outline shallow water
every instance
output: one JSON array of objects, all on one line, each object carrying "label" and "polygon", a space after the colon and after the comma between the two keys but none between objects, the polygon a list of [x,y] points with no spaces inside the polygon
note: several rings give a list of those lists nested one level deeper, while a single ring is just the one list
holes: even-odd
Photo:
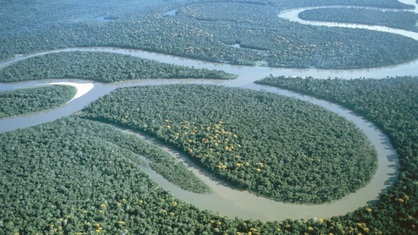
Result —
[{"label": "shallow water", "polygon": [[168,11],[163,14],[163,16],[176,16],[177,14],[178,9],[173,9],[175,10]]}]

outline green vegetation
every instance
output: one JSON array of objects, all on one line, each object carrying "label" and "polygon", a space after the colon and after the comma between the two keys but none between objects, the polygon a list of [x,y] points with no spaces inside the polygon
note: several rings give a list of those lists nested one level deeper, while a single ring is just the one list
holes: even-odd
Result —
[{"label": "green vegetation", "polygon": [[[33,234],[40,232],[47,234],[55,234],[59,233],[74,234],[78,232],[98,234],[105,232],[119,234],[129,227],[129,234],[169,233],[176,230],[184,234],[202,230],[194,224],[199,219],[209,220],[209,215],[181,202],[177,202],[171,195],[161,189],[141,171],[141,162],[136,154],[117,145],[124,140],[140,142],[98,123],[77,119],[63,119],[55,122],[0,135],[0,183],[2,190],[0,190],[0,234]],[[149,154],[161,155],[142,142],[141,146],[134,146],[140,151],[145,151]],[[116,144],[109,144],[109,138],[117,139]]]},{"label": "green vegetation", "polygon": [[[23,234],[40,233],[57,233],[61,231],[72,234],[77,232],[92,233],[99,232],[118,233],[126,232],[134,234],[172,233],[183,234],[244,234],[250,232],[254,234],[359,234],[415,234],[418,225],[417,212],[417,141],[417,102],[418,78],[402,78],[378,80],[362,80],[344,81],[340,80],[278,79],[269,78],[269,82],[275,81],[286,87],[326,96],[331,100],[338,100],[347,107],[365,115],[372,121],[378,124],[390,137],[400,157],[402,167],[399,182],[374,205],[367,206],[347,215],[325,219],[302,221],[263,222],[250,220],[233,219],[214,215],[206,211],[201,211],[188,204],[179,201],[160,189],[141,172],[138,156],[131,151],[125,149],[133,141],[132,137],[121,138],[111,127],[94,122],[81,119],[62,119],[55,122],[0,135],[0,187],[8,190],[0,190],[0,233],[7,234],[18,232]],[[122,147],[117,146],[124,142],[128,143]],[[224,129],[228,127],[225,121]]]},{"label": "green vegetation", "polygon": [[[262,84],[266,84],[296,91],[326,99],[340,104],[364,116],[375,123],[388,135],[400,158],[401,170],[399,180],[391,190],[382,196],[378,203],[374,206],[373,215],[367,222],[370,226],[379,229],[387,234],[415,234],[418,227],[418,157],[418,143],[417,139],[418,133],[418,77],[402,77],[379,80],[361,79],[348,81],[336,79],[324,80],[278,77],[270,77],[258,82]],[[359,211],[342,218],[343,219],[360,220]]]},{"label": "green vegetation", "polygon": [[132,152],[139,155],[142,155],[149,159],[151,168],[162,175],[169,181],[177,185],[181,188],[190,191],[198,193],[203,193],[209,191],[208,187],[201,181],[189,170],[182,163],[177,161],[166,152],[155,146],[130,134],[123,135],[118,131],[110,126],[84,121],[88,124],[88,129],[83,132],[87,135],[92,136],[106,142],[116,145],[121,148]]},{"label": "green vegetation", "polygon": [[[239,2],[235,3],[225,2],[212,2],[210,3],[198,3],[179,8],[175,17],[159,19],[153,22],[164,22],[163,28],[167,28],[169,24],[182,25],[175,31],[164,32],[171,38],[178,38],[179,42],[171,50],[178,48],[183,40],[192,45],[187,47],[181,52],[167,52],[195,58],[238,64],[255,65],[259,64],[277,67],[302,67],[335,68],[354,68],[382,66],[414,59],[417,57],[418,46],[414,40],[399,36],[365,30],[359,30],[354,33],[352,29],[320,27],[296,24],[278,18],[277,13],[280,8],[269,5],[259,5]],[[400,40],[409,45],[414,50],[409,50],[399,45]],[[200,41],[210,41],[210,46],[200,45]],[[231,46],[239,44],[240,48]],[[169,28],[177,29],[173,25]],[[377,42],[370,45],[370,41]],[[186,28],[191,33],[185,32]],[[196,32],[197,28],[202,30]]]},{"label": "green vegetation", "polygon": [[[154,6],[152,13],[134,14],[132,9],[120,10],[105,22],[94,20],[97,14],[91,13],[90,18],[83,16],[88,13],[73,11],[83,17],[76,20],[77,15],[69,16],[65,13],[60,14],[63,9],[52,12],[48,9],[49,4],[41,1],[36,7],[37,24],[29,23],[35,14],[31,11],[26,13],[14,9],[31,9],[26,2],[23,8],[18,3],[8,3],[3,10],[7,12],[0,37],[0,58],[12,57],[17,54],[61,48],[81,46],[114,46],[126,48],[134,48],[205,60],[237,64],[266,65],[277,67],[359,68],[382,66],[400,63],[413,60],[418,57],[418,44],[412,39],[390,34],[360,30],[307,26],[286,21],[277,17],[277,12],[294,7],[331,4],[353,4],[384,7],[399,7],[406,6],[393,1],[295,1],[288,0],[270,2],[256,1],[227,3],[223,2],[191,2],[177,1],[164,5]],[[176,16],[163,16],[164,11],[178,9]],[[241,48],[232,47],[233,44],[240,44]],[[113,3],[119,7],[121,3]],[[88,7],[85,11],[91,11]],[[55,5],[50,8],[56,9]]]},{"label": "green vegetation", "polygon": [[[293,234],[305,231],[332,232],[343,230],[355,232],[363,231],[353,223],[346,227],[339,224],[338,229],[333,221],[324,219],[315,222],[311,220],[305,223],[298,221],[269,222],[265,223],[259,221],[235,219],[215,215],[207,211],[201,211],[189,204],[177,200],[170,194],[162,190],[143,173],[138,155],[118,145],[126,140],[129,142],[134,140],[109,126],[77,118],[65,118],[53,122],[0,135],[0,187],[5,190],[0,190],[0,234],[34,234],[38,233],[49,234],[101,234],[105,233],[116,234],[232,234],[273,234],[278,233]],[[151,149],[147,154],[154,154]]]},{"label": "green vegetation", "polygon": [[204,69],[196,69],[183,66],[177,66],[129,56],[110,53],[84,52],[64,52],[49,54],[43,56],[35,57],[13,64],[1,70],[0,71],[0,82],[10,82],[26,80],[33,80],[51,78],[75,78],[92,80],[104,82],[112,82],[135,79],[166,78],[195,78],[218,79],[232,79],[237,76],[220,71],[215,71]]},{"label": "green vegetation", "polygon": [[237,185],[261,195],[283,201],[306,203],[318,203],[340,198],[366,184],[374,172],[376,157],[362,133],[352,124],[337,115],[310,104],[270,94],[245,90],[212,86],[186,85],[141,87],[119,89],[89,106],[82,114],[83,117],[122,125],[131,129],[149,133],[177,147],[209,170]]},{"label": "green vegetation", "polygon": [[0,92],[0,118],[8,117],[18,115],[45,110],[57,107],[64,104],[73,98],[76,93],[76,89],[72,86],[54,85],[45,86],[9,91]]},{"label": "green vegetation", "polygon": [[[177,200],[154,184],[142,171],[138,154],[151,158],[151,166],[176,184],[189,190],[205,190],[188,177],[170,179],[170,176],[183,176],[186,173],[168,159],[168,155],[130,136],[125,136],[110,126],[78,118],[63,119],[36,127],[0,134],[0,234],[416,234],[418,228],[418,77],[377,80],[360,79],[351,81],[342,80],[315,81],[311,79],[269,78],[262,82],[310,94],[337,102],[365,116],[375,123],[388,135],[400,156],[401,170],[398,183],[376,202],[346,215],[323,220],[264,222],[217,216]],[[0,9],[0,58],[37,51],[77,46],[115,46],[137,48],[207,60],[244,64],[269,64],[275,66],[345,68],[379,66],[417,59],[417,42],[402,37],[359,30],[305,27],[275,18],[279,10],[303,6],[329,5],[354,5],[401,8],[406,6],[394,0],[271,0],[236,1],[230,8],[217,0],[209,4],[179,0],[131,0],[108,1],[97,4],[97,1],[66,0],[64,4],[52,1],[3,1]],[[279,128],[273,125],[259,127],[245,119],[255,115],[260,122],[268,119],[267,116],[258,116],[267,110],[279,114],[282,111],[262,109],[278,98],[264,94],[254,96],[248,107],[252,109],[242,110],[247,97],[237,96],[233,88],[219,97],[204,96],[207,93],[193,94],[182,100],[182,108],[194,100],[221,100],[213,106],[200,103],[205,113],[177,113],[178,116],[165,117],[170,114],[161,112],[162,116],[140,116],[140,110],[129,109],[134,103],[127,102],[127,111],[133,111],[125,118],[123,111],[114,108],[114,121],[124,126],[134,126],[133,120],[145,120],[138,128],[169,138],[168,141],[182,149],[180,137],[192,140],[193,147],[206,146],[196,142],[202,136],[192,139],[194,130],[210,135],[224,150],[219,150],[228,155],[230,151],[250,151],[252,146],[260,146],[253,149],[270,150],[263,147],[265,142],[257,141],[264,130]],[[213,112],[219,116],[210,116],[211,113],[203,108],[223,109],[230,99],[236,101],[238,98],[244,102],[234,103],[238,114]],[[263,161],[272,155],[258,157],[262,160],[251,165],[255,171],[252,174],[255,178],[269,169],[270,163]],[[231,169],[230,160],[218,165],[213,164],[214,171],[224,174]],[[157,115],[164,102],[175,104],[173,100],[164,100],[143,110],[153,109]],[[343,121],[338,121],[333,116],[323,125],[325,128],[336,124],[346,128]],[[95,117],[111,115],[106,108],[95,113],[83,113]],[[179,9],[176,16],[161,16],[167,10]],[[183,130],[183,126],[192,130],[177,136],[172,129]],[[232,122],[232,118],[245,113],[242,123]],[[296,113],[298,117],[312,109],[305,106]],[[363,179],[373,171],[356,172]],[[322,121],[322,110],[315,110],[311,114],[318,113],[318,122]],[[309,126],[316,123],[307,115]],[[244,124],[254,128],[246,133]],[[304,141],[312,141],[302,134],[300,136]],[[115,94],[134,90],[118,90]],[[250,106],[265,104],[256,109]],[[292,146],[300,143],[289,140]],[[192,149],[192,153],[206,149]],[[333,181],[330,186],[340,186]],[[240,48],[230,46],[239,43]],[[196,161],[204,161],[196,155]],[[350,139],[358,138],[354,133]],[[278,141],[283,135],[276,135]],[[180,110],[180,107],[168,107]],[[238,155],[241,160],[245,155]]]},{"label": "green vegetation", "polygon": [[369,9],[358,9],[336,8],[330,8],[326,9],[319,9],[307,10],[300,13],[299,17],[306,20],[312,20],[327,21],[347,23],[354,23],[363,24],[378,25],[390,27],[397,28],[418,32],[418,15],[412,12],[394,12],[377,10]]},{"label": "green vegetation", "polygon": [[354,6],[375,7],[380,8],[409,9],[413,9],[413,7],[409,5],[403,4],[396,0],[372,0],[368,1],[362,0],[317,0],[313,1],[303,0],[288,0],[286,1],[281,1],[280,5],[292,5],[292,8],[299,8],[305,6],[328,6],[332,5],[341,6]]}]

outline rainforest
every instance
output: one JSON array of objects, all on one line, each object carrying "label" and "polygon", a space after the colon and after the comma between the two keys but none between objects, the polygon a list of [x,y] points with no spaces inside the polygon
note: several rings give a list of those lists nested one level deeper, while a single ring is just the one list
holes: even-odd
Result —
[{"label": "rainforest", "polygon": [[414,0],[297,0],[269,1],[253,0],[207,1],[165,0],[55,1],[0,1],[0,234],[416,234],[418,227],[418,33],[418,2]]}]

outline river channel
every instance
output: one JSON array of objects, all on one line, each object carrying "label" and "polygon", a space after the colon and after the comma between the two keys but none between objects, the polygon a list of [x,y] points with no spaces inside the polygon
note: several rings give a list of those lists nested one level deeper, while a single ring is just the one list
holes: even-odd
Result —
[{"label": "river channel", "polygon": [[[188,192],[170,183],[161,176],[147,168],[145,170],[153,180],[157,182],[160,186],[173,194],[176,198],[189,202],[199,208],[206,209],[228,216],[250,219],[273,220],[323,218],[345,214],[374,201],[394,183],[397,177],[399,165],[396,153],[392,147],[388,138],[371,123],[342,107],[322,100],[288,91],[254,84],[255,81],[270,75],[277,76],[311,76],[317,78],[339,77],[345,79],[363,77],[380,79],[389,76],[418,76],[418,60],[403,64],[388,67],[352,70],[296,69],[241,66],[213,63],[138,50],[103,47],[92,47],[88,48],[69,48],[18,56],[0,63],[0,69],[22,60],[51,53],[75,51],[108,52],[134,56],[179,65],[221,70],[238,75],[238,79],[230,80],[160,79],[134,80],[108,84],[88,81],[69,79],[31,81],[5,84],[0,83],[0,91],[17,89],[55,83],[78,86],[79,95],[61,107],[41,112],[7,118],[0,119],[0,132],[6,132],[28,127],[55,120],[76,113],[92,102],[118,88],[124,87],[175,84],[207,84],[227,86],[269,92],[306,101],[325,108],[342,116],[353,123],[364,132],[378,153],[378,167],[375,174],[367,185],[355,192],[335,201],[318,205],[304,205],[279,202],[260,197],[245,191],[235,189],[210,176],[210,173],[206,172],[190,162],[182,154],[155,141],[148,140],[166,150],[185,164],[202,180],[210,187],[211,193],[199,194]],[[409,37],[409,33],[400,32],[394,28],[390,33],[394,33]],[[281,18],[286,14],[292,10],[280,14]],[[145,138],[139,134],[135,133],[138,137]],[[372,30],[380,30],[370,26]],[[80,93],[80,89],[85,91]]]}]

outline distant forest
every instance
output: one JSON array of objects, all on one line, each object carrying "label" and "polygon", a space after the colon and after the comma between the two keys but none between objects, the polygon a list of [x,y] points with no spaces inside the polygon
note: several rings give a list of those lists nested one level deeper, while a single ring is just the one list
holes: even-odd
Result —
[{"label": "distant forest", "polygon": [[384,12],[380,10],[362,9],[331,8],[326,9],[320,9],[310,10],[304,11],[299,14],[300,18],[308,20],[315,20],[348,23],[368,24],[373,25],[378,25],[390,27],[397,28],[418,32],[418,15],[412,12]]},{"label": "distant forest", "polygon": [[[344,1],[323,0],[319,1],[256,1],[235,1],[230,3],[215,1],[209,3],[198,1],[192,3],[183,1],[179,1],[158,5],[160,1],[155,1],[153,6],[149,3],[144,3],[143,10],[134,14],[125,3],[119,2],[113,7],[114,15],[103,15],[103,20],[97,18],[97,13],[90,12],[92,5],[84,2],[81,6],[69,4],[68,9],[57,8],[54,3],[41,2],[35,14],[29,8],[20,7],[23,11],[14,11],[13,7],[21,5],[6,3],[1,12],[7,12],[7,17],[3,16],[0,39],[0,58],[9,58],[15,55],[60,48],[98,46],[112,46],[126,48],[133,48],[198,59],[236,64],[257,65],[266,65],[276,67],[291,67],[304,68],[308,67],[329,68],[358,68],[377,67],[407,62],[418,58],[418,44],[412,39],[390,34],[360,30],[320,27],[302,25],[279,19],[277,13],[282,10],[297,7],[317,5],[352,5],[394,8],[408,8],[408,6],[392,0],[378,1],[364,1],[360,0]],[[69,10],[81,14],[78,18],[68,14]],[[177,14],[170,16],[163,13],[175,9]],[[45,9],[55,9],[46,14]],[[239,48],[231,46],[239,43]]]},{"label": "distant forest", "polygon": [[190,67],[167,64],[135,57],[110,53],[86,52],[64,52],[62,53],[54,53],[27,59],[23,61],[15,63],[1,70],[0,71],[0,82],[9,82],[55,78],[71,78],[91,80],[109,83],[126,80],[141,79],[164,78],[194,78],[217,79],[233,79],[237,76],[220,71],[216,71],[205,69],[195,69]]}]

